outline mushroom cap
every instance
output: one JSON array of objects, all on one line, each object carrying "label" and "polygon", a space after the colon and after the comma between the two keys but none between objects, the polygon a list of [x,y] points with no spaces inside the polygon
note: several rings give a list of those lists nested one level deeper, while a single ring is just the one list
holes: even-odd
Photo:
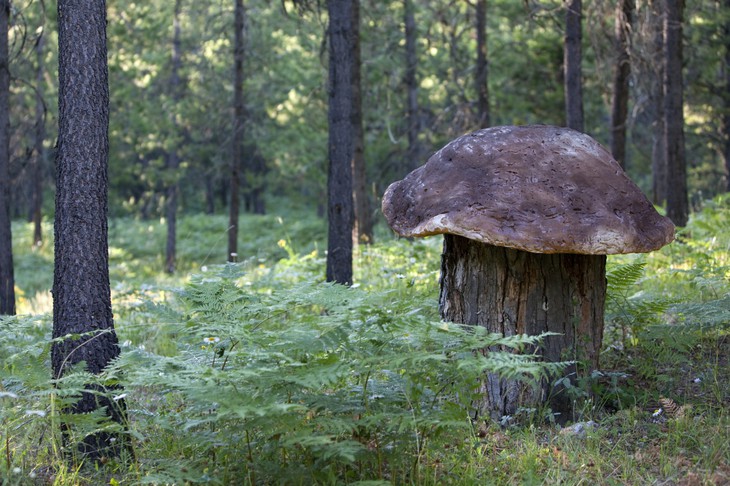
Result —
[{"label": "mushroom cap", "polygon": [[416,237],[447,233],[459,235],[488,244],[536,253],[610,254],[650,252],[673,241],[675,228],[669,219],[660,215],[605,148],[589,136],[568,128],[536,125],[495,127],[477,131],[457,138],[430,157],[427,163],[388,187],[382,200],[382,210],[391,228],[401,236]]}]

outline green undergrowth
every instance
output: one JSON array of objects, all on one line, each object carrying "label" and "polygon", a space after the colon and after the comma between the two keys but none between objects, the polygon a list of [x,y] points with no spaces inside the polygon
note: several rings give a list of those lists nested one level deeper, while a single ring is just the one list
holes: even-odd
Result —
[{"label": "green undergrowth", "polygon": [[[29,226],[14,226],[17,284],[24,316],[0,319],[0,484],[483,484],[722,484],[730,479],[730,342],[727,337],[730,324],[730,202],[719,197],[694,216],[674,244],[654,254],[609,258],[605,338],[600,370],[579,378],[571,389],[583,430],[576,432],[543,422],[544,410],[528,414],[528,420],[492,424],[472,423],[468,417],[479,376],[489,370],[530,380],[556,370],[514,350],[526,350],[538,338],[496,336],[438,321],[437,305],[440,238],[396,241],[381,227],[374,245],[360,246],[355,256],[355,284],[350,288],[324,283],[324,223],[318,218],[298,213],[243,217],[239,264],[225,264],[225,217],[185,216],[180,218],[178,274],[162,274],[163,223],[122,219],[110,222],[110,260],[115,318],[122,354],[106,374],[94,378],[79,371],[58,383],[50,382],[50,300],[47,295],[52,273],[51,243],[31,250]],[[121,385],[112,403],[126,406],[129,418],[122,432],[98,416],[70,417],[61,412],[90,381],[103,385]],[[99,464],[72,465],[63,459],[85,435],[102,430],[119,432],[132,449],[122,460],[107,457]],[[60,438],[60,422],[72,420],[72,433],[66,445]],[[473,351],[500,343],[507,352],[483,354]]]}]

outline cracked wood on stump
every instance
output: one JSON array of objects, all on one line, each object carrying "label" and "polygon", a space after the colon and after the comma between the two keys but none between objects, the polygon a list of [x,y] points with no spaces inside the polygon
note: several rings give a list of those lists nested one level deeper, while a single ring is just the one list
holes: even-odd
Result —
[{"label": "cracked wood on stump", "polygon": [[[494,246],[454,235],[445,234],[441,273],[441,291],[439,305],[441,317],[446,321],[483,326],[491,332],[509,336],[517,334],[536,335],[545,332],[554,332],[561,335],[546,337],[537,351],[547,361],[577,361],[585,364],[588,370],[597,369],[603,331],[603,315],[606,288],[604,255],[540,254]],[[502,379],[490,373],[481,385],[483,396],[481,403],[476,404],[475,413],[480,417],[499,420],[502,416],[514,414],[520,408],[537,407],[547,401],[561,423],[572,418],[571,399],[564,390],[552,388],[549,381],[544,379],[537,390],[515,380]],[[572,365],[564,369],[565,376],[575,377],[576,366]]]}]

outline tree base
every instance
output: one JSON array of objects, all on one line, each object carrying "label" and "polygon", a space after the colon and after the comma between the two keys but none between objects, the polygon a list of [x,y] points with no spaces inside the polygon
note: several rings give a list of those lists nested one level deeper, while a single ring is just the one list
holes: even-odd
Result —
[{"label": "tree base", "polygon": [[[561,334],[546,337],[536,351],[548,362],[576,361],[577,365],[568,366],[562,375],[574,381],[578,371],[597,369],[603,334],[603,322],[606,286],[605,271],[606,257],[602,255],[538,254],[485,244],[459,236],[445,234],[442,258],[439,307],[441,316],[446,321],[483,326],[489,331],[507,336],[519,334],[537,335],[548,331]],[[504,379],[490,373],[480,385],[484,393],[482,403],[475,404],[474,417],[500,420],[503,416],[512,416],[523,408],[539,408],[549,405],[557,421],[562,423],[573,419],[572,399],[563,386],[552,386],[560,376],[541,382],[537,388],[516,380]]]}]

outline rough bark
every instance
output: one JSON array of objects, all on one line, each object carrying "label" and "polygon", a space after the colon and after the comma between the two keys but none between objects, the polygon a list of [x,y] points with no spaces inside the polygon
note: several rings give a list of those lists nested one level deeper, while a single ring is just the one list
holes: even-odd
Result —
[{"label": "rough bark", "polygon": [[667,190],[667,174],[666,151],[664,145],[664,83],[663,83],[665,67],[663,51],[664,42],[663,37],[663,0],[652,0],[650,6],[653,37],[652,47],[653,71],[657,80],[662,80],[662,82],[656,82],[650,83],[650,94],[654,117],[652,128],[652,203],[659,205],[664,205],[666,201]]},{"label": "rough bark", "polygon": [[666,14],[664,21],[664,57],[665,61],[664,84],[664,139],[667,168],[667,216],[678,226],[685,226],[688,220],[689,208],[688,201],[684,133],[682,61],[683,63],[682,41],[684,0],[665,0]]},{"label": "rough bark", "polygon": [[347,284],[352,283],[352,236],[354,215],[352,193],[352,163],[353,151],[352,108],[353,104],[352,87],[352,0],[329,0],[327,4],[329,19],[329,108],[328,112],[329,130],[328,151],[329,155],[328,176],[328,246],[326,272],[326,281]]},{"label": "rough bark", "polygon": [[36,74],[35,138],[35,155],[33,164],[31,168],[32,190],[32,220],[34,229],[33,236],[33,246],[40,246],[42,243],[42,229],[43,175],[45,163],[45,155],[44,142],[46,134],[45,131],[45,118],[46,110],[42,92],[44,69],[43,57],[45,40],[45,32],[41,30],[35,45],[37,63]]},{"label": "rough bark", "polygon": [[487,23],[487,0],[477,0],[476,5],[476,25],[477,47],[477,55],[475,77],[476,89],[478,94],[477,117],[478,121],[477,126],[480,128],[486,128],[490,126],[489,93],[488,88],[488,60],[487,37],[486,25]]},{"label": "rough bark", "polygon": [[566,8],[566,22],[564,44],[564,82],[566,117],[566,126],[579,131],[584,131],[584,119],[582,85],[582,0],[568,0]]},{"label": "rough bark", "polygon": [[[507,336],[522,334],[535,335],[546,332],[561,333],[546,338],[537,351],[547,362],[578,360],[579,366],[568,366],[563,375],[574,379],[576,372],[597,369],[603,333],[603,318],[606,288],[605,271],[606,256],[567,254],[539,254],[488,245],[459,236],[445,234],[441,273],[440,313],[443,320],[485,327],[489,331]],[[549,404],[558,421],[563,422],[572,418],[572,401],[561,387],[551,387],[551,382],[545,379],[537,389],[515,380],[502,379],[490,373],[482,383],[483,401],[474,405],[477,417],[495,419],[514,414],[521,407],[530,408]]]},{"label": "rough bark", "polygon": [[611,151],[613,156],[622,167],[626,168],[626,124],[628,111],[629,91],[629,80],[631,69],[631,64],[629,54],[629,37],[633,16],[634,7],[633,0],[618,0],[616,7],[616,12],[614,36],[614,44],[616,52],[616,58],[614,67],[613,90],[611,116]]},{"label": "rough bark", "polygon": [[238,253],[238,224],[240,209],[240,200],[239,193],[243,154],[243,144],[245,117],[243,90],[244,75],[243,68],[245,51],[244,46],[244,17],[245,13],[243,0],[235,0],[234,37],[234,111],[231,167],[230,178],[228,244],[228,261],[233,262],[237,261]]},{"label": "rough bark", "polygon": [[414,12],[413,0],[404,0],[405,58],[405,72],[404,83],[406,88],[407,104],[407,111],[406,116],[408,145],[406,157],[406,172],[412,171],[422,163],[419,136],[421,129],[421,124],[419,111],[418,96],[417,65],[418,61],[416,47],[417,33]]},{"label": "rough bark", "polygon": [[362,105],[361,82],[360,22],[360,0],[353,0],[352,12],[353,16],[353,44],[352,85],[353,107],[352,111],[353,141],[352,175],[353,179],[353,200],[355,215],[353,238],[354,244],[362,243],[369,244],[373,243],[373,224],[367,185]]},{"label": "rough bark", "polygon": [[[59,48],[59,131],[56,163],[57,188],[54,232],[53,337],[57,339],[70,334],[82,335],[77,339],[68,338],[54,342],[51,355],[54,378],[60,377],[73,365],[84,361],[89,372],[98,374],[120,353],[113,324],[108,266],[107,217],[108,111],[109,97],[107,75],[106,24],[106,6],[104,0],[60,0],[58,4]],[[78,448],[86,457],[95,459],[119,452],[122,439],[110,433],[100,432],[85,438]],[[85,393],[70,411],[77,413],[87,413],[103,407],[112,419],[123,424],[123,400],[113,401],[103,396]]]},{"label": "rough bark", "polygon": [[10,189],[9,166],[10,162],[9,143],[9,84],[10,78],[9,71],[8,26],[10,10],[10,0],[0,0],[0,314],[9,315],[15,315],[14,275],[12,251],[12,239],[10,209]]},{"label": "rough bark", "polygon": [[[174,274],[176,267],[176,221],[179,189],[177,181],[179,166],[179,157],[177,148],[173,147],[167,155],[166,161],[167,169],[171,175],[166,191],[165,204],[165,214],[167,225],[166,252],[165,271],[169,274]],[[176,0],[174,8],[173,27],[172,70],[170,84],[174,106],[171,114],[173,131],[173,136],[177,136],[179,129],[177,118],[177,108],[181,99],[181,82],[180,78],[181,60],[181,35],[180,20],[181,0]]]}]

